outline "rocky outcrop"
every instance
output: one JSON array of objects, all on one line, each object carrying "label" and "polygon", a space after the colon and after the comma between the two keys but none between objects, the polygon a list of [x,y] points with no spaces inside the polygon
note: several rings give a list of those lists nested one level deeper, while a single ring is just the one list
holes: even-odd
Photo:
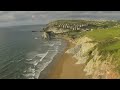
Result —
[{"label": "rocky outcrop", "polygon": [[78,60],[79,61],[75,63],[77,64],[82,64],[86,63],[86,62],[89,57],[87,54],[87,52],[93,48],[96,44],[97,43],[89,43],[91,40],[92,42],[92,40],[86,37],[82,37],[84,38],[79,39],[77,45],[73,48],[70,49],[66,51],[66,53],[70,53],[75,54],[72,56]]},{"label": "rocky outcrop", "polygon": [[59,29],[55,27],[51,27],[46,31],[51,31],[57,34],[62,33],[70,31],[66,29],[67,30],[61,29],[63,28]]},{"label": "rocky outcrop", "polygon": [[70,49],[66,51],[66,53],[70,53],[74,55],[72,56],[79,61],[76,62],[76,64],[85,64],[84,71],[86,72],[86,76],[90,75],[90,77],[91,75],[93,79],[113,79],[120,78],[120,77],[119,73],[114,70],[115,68],[115,66],[112,61],[113,59],[113,55],[107,54],[109,55],[105,58],[104,59],[104,60],[101,58],[105,57],[99,54],[99,50],[95,47],[97,44],[98,43],[92,43],[92,39],[91,39],[87,37],[83,37],[79,39],[75,47]]},{"label": "rocky outcrop", "polygon": [[48,33],[47,32],[43,32],[42,37],[45,39],[49,39],[50,37]]},{"label": "rocky outcrop", "polygon": [[103,56],[98,55],[98,53],[97,49],[94,51],[92,52],[94,52],[93,57],[87,64],[84,69],[84,70],[86,73],[86,75],[91,75],[93,79],[115,79],[120,78],[120,77],[119,73],[114,71],[115,66],[112,64],[112,58],[113,60],[112,56],[108,55],[108,57],[104,60],[102,62],[101,57]]}]

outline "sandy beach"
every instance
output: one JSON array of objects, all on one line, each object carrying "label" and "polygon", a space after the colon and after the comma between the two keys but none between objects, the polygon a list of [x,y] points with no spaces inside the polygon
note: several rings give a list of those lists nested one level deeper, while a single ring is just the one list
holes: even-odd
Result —
[{"label": "sandy beach", "polygon": [[72,43],[68,42],[67,47],[64,52],[64,54],[60,57],[58,61],[53,67],[48,76],[48,79],[87,79],[86,75],[85,77],[85,72],[83,72],[84,65],[75,64],[77,60],[72,57],[72,55],[65,53],[68,49],[74,46]]}]

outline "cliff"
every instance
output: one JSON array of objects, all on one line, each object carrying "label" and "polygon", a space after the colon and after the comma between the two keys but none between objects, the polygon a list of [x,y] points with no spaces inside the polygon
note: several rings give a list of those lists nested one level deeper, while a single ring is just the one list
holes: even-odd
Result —
[{"label": "cliff", "polygon": [[[120,57],[120,40],[119,42],[120,35],[119,24],[114,24],[118,26],[111,26],[111,23],[113,24],[115,22],[98,22],[95,24],[97,22],[74,21],[58,21],[50,23],[49,24],[47,28],[46,31],[51,31],[57,34],[62,34],[62,38],[63,37],[76,45],[72,48],[66,51],[66,53],[70,53],[73,54],[73,58],[77,59],[77,62],[74,64],[85,64],[84,70],[86,73],[86,75],[88,75],[92,76],[93,79],[115,79],[120,78]],[[81,32],[82,28],[86,25],[87,28],[86,29],[85,28],[86,32]],[[98,27],[101,29],[96,29],[96,25],[95,27],[94,25],[102,24],[102,25]],[[93,24],[92,25],[93,30],[91,30],[91,27],[87,27],[89,24]],[[80,27],[79,30],[73,28],[74,27]],[[106,26],[110,28],[103,28],[104,25],[108,25]],[[72,26],[72,29],[71,27],[69,26]],[[86,31],[88,30],[90,30],[90,31]]]},{"label": "cliff", "polygon": [[89,42],[93,40],[87,37],[83,37],[81,38],[80,38],[76,44],[76,46],[75,47],[70,49],[66,51],[66,53],[70,53],[73,54],[73,58],[75,58],[79,61],[76,62],[76,64],[85,64],[85,66],[84,70],[86,73],[86,75],[91,75],[93,79],[107,79],[120,78],[120,76],[118,72],[115,72],[115,67],[112,61],[113,59],[113,55],[112,57],[109,53],[107,56],[104,61],[103,59],[102,61],[102,58],[100,58],[105,56],[99,54],[99,50],[95,47],[98,43],[90,43],[92,42]]}]

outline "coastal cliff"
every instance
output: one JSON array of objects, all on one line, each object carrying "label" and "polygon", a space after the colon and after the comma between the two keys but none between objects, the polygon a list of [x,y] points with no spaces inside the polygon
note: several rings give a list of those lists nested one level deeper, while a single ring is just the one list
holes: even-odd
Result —
[{"label": "coastal cliff", "polygon": [[120,78],[120,76],[118,72],[115,72],[115,67],[112,61],[113,61],[113,55],[112,57],[109,53],[107,56],[103,61],[102,58],[103,57],[104,57],[103,55],[99,54],[99,50],[95,47],[97,44],[98,43],[92,43],[88,41],[92,41],[93,40],[87,37],[83,37],[79,39],[78,44],[77,42],[75,47],[70,49],[66,51],[66,53],[70,53],[73,54],[73,58],[77,59],[78,61],[74,64],[85,64],[84,70],[82,70],[86,72],[86,75],[91,75],[93,79],[107,79]]},{"label": "coastal cliff", "polygon": [[[115,29],[113,25],[111,29],[110,25],[106,26],[110,28],[104,28],[101,25],[102,29],[96,29],[95,25],[94,27],[94,24],[92,28],[87,27],[83,29],[81,24],[81,26],[78,30],[74,28],[78,26],[78,23],[77,26],[73,23],[71,24],[70,22],[68,25],[68,20],[67,23],[67,24],[65,23],[67,22],[63,21],[65,24],[61,24],[64,26],[62,26],[55,22],[53,23],[49,23],[47,28],[46,31],[51,31],[55,33],[56,34],[62,34],[61,36],[71,42],[75,44],[75,47],[68,49],[65,53],[71,54],[74,56],[71,56],[77,60],[77,61],[75,64],[79,65],[84,64],[85,66],[83,70],[85,73],[86,71],[86,76],[91,76],[91,78],[96,79],[116,79],[120,78],[120,71],[119,67],[120,67],[119,57],[120,53],[119,46],[120,45],[119,38],[120,37],[119,32],[119,27],[115,26]],[[70,24],[73,28],[72,30],[68,28],[67,28]],[[85,22],[84,21],[84,25],[88,25],[89,27],[89,23],[85,24]],[[61,22],[61,21],[59,22],[60,24]],[[56,27],[59,26],[61,27]]]}]

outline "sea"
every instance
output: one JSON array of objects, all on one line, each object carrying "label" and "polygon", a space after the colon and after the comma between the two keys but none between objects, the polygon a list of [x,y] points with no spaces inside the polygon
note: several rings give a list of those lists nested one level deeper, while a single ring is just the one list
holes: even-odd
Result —
[{"label": "sea", "polygon": [[31,32],[34,31],[42,31],[43,27],[45,27],[45,25],[22,25],[20,26],[14,26],[4,27],[0,27],[0,79],[39,79],[40,76],[42,71],[44,71],[46,67],[48,67],[50,63],[52,63],[53,60],[55,56],[63,52],[65,48],[66,44],[67,43],[63,40],[59,38],[55,38],[50,40],[46,40],[41,37],[42,36],[42,32]]}]

